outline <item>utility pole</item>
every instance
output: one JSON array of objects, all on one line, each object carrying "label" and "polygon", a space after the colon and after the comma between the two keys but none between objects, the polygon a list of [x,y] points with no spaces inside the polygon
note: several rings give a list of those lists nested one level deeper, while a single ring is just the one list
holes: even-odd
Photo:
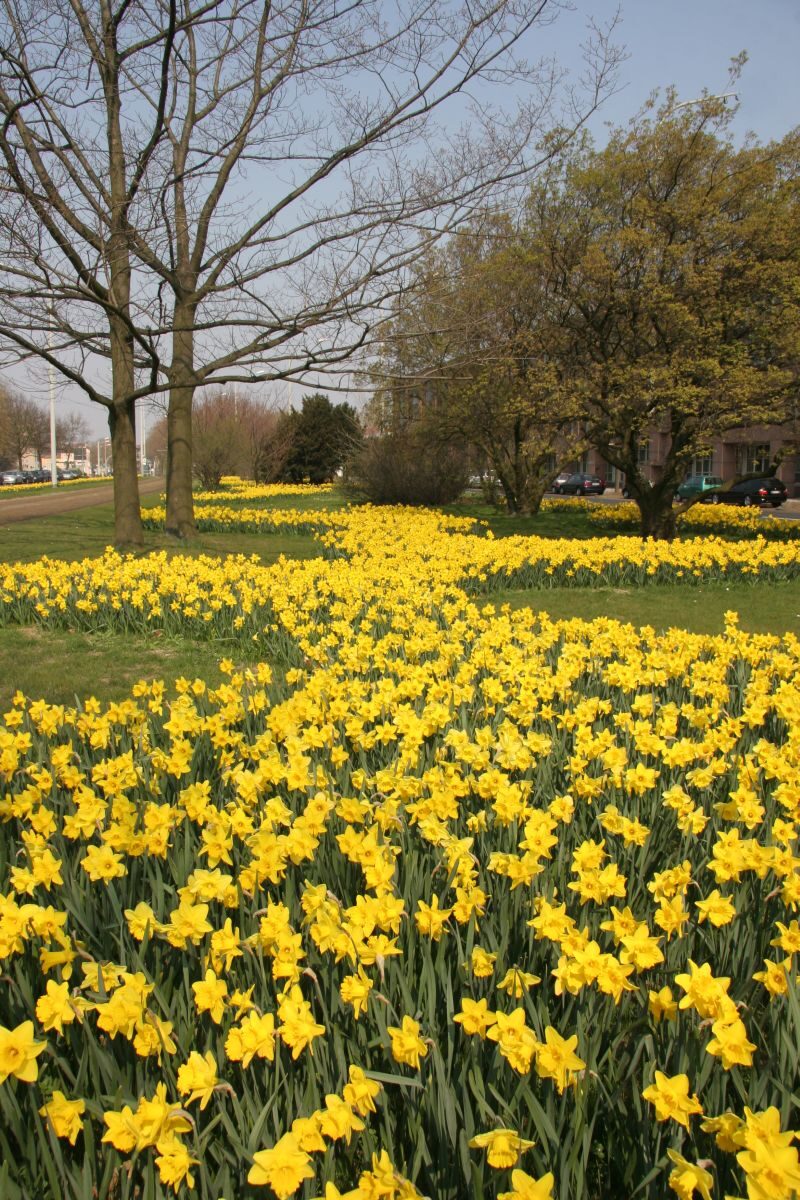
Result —
[{"label": "utility pole", "polygon": [[[58,482],[56,460],[57,446],[56,431],[55,398],[56,387],[55,378],[55,369],[52,363],[49,363],[49,399],[50,433],[51,481],[53,489],[57,487]],[[51,315],[48,336],[48,349],[52,354],[54,315],[51,303]]]}]

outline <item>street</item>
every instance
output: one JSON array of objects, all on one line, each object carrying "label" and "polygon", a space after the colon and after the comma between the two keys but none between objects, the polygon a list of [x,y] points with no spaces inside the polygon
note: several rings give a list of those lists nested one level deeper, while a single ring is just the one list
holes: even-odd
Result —
[{"label": "street", "polygon": [[[61,485],[54,489],[33,493],[13,494],[13,487],[5,487],[0,490],[0,527],[22,521],[62,514],[84,508],[113,503],[113,483],[109,482],[93,487],[82,488],[74,485]],[[159,478],[139,479],[139,491],[141,496],[151,495],[164,489],[164,480]]]}]

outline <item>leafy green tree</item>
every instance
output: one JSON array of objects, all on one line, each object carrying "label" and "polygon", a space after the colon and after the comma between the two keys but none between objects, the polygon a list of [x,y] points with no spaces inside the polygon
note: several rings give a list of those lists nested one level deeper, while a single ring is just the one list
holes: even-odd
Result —
[{"label": "leafy green tree", "polygon": [[531,248],[518,237],[508,216],[490,216],[454,237],[445,249],[433,255],[417,273],[413,289],[405,295],[384,341],[384,355],[377,368],[385,420],[391,427],[413,420],[434,443],[472,445],[495,477],[510,513],[537,512],[543,495],[561,463],[575,456],[582,438],[570,380],[555,355],[550,315],[550,279],[531,262]]},{"label": "leafy green tree", "polygon": [[360,445],[362,436],[357,414],[351,405],[344,403],[333,405],[327,397],[319,392],[302,396],[302,409],[289,412],[284,416],[282,434],[288,438],[289,448],[281,476],[284,481],[318,483],[330,481]]},{"label": "leafy green tree", "polygon": [[[565,163],[563,173],[534,189],[521,235],[537,274],[545,271],[551,282],[552,351],[580,406],[587,440],[626,475],[627,487],[640,508],[643,534],[670,537],[675,529],[674,495],[694,456],[704,452],[713,437],[736,426],[787,421],[797,382],[797,333],[800,314],[800,211],[797,168],[800,139],[797,130],[775,144],[734,146],[729,133],[732,109],[716,97],[681,107],[670,92],[659,110],[651,105],[625,129],[614,131],[602,151],[583,150]],[[653,435],[661,446],[652,483],[643,466],[645,441]]]}]

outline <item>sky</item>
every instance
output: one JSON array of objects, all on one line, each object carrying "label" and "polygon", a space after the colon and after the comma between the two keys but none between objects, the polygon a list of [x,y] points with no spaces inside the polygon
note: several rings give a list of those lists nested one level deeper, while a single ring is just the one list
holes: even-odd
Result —
[{"label": "sky", "polygon": [[[585,39],[588,19],[603,25],[620,12],[614,40],[626,49],[627,57],[620,67],[617,90],[589,125],[596,143],[603,144],[606,125],[623,125],[633,116],[653,91],[675,85],[679,101],[693,100],[706,88],[714,95],[731,91],[727,73],[731,59],[744,50],[749,60],[734,87],[740,107],[732,128],[738,141],[750,130],[762,141],[779,138],[800,122],[800,0],[620,0],[573,0],[569,10],[562,12],[554,24],[536,35],[535,44],[527,49],[534,54],[554,55],[573,78],[581,71],[581,44]],[[86,418],[93,439],[107,436],[105,411],[73,390],[59,388],[58,403],[60,411],[77,410]],[[3,374],[10,384],[46,402],[46,379],[38,372],[35,382],[25,366]],[[279,403],[295,400],[307,389],[281,389],[275,396]],[[151,412],[147,418],[150,425],[157,415]]]},{"label": "sky", "polygon": [[620,69],[620,90],[606,103],[592,126],[596,140],[602,141],[603,123],[623,124],[634,114],[652,90],[674,84],[681,100],[694,99],[706,88],[715,95],[729,91],[728,68],[731,59],[745,49],[749,60],[735,86],[740,106],[734,125],[737,138],[752,130],[762,141],[778,138],[800,123],[800,0],[622,0],[575,0],[572,12],[563,13],[548,34],[560,61],[572,69],[576,65],[575,46],[588,17],[593,16],[601,24],[611,19],[619,7],[620,19],[616,40],[627,48],[628,57]]}]

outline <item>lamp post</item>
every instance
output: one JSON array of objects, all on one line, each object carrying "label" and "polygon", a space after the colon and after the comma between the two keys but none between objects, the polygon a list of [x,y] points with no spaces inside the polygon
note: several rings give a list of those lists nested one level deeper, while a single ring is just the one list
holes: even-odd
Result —
[{"label": "lamp post", "polygon": [[671,116],[676,112],[684,108],[716,100],[725,102],[729,99],[738,100],[738,93],[732,91],[720,94],[707,96],[702,96],[694,99],[679,102],[673,106],[666,115],[667,117]]},{"label": "lamp post", "polygon": [[[55,379],[55,369],[51,361],[49,367],[49,401],[50,435],[51,482],[53,489],[57,487],[58,482],[56,461],[57,445],[56,430],[55,397],[56,388]],[[48,334],[48,351],[52,354],[53,342],[54,314],[51,302],[51,310]]]}]

